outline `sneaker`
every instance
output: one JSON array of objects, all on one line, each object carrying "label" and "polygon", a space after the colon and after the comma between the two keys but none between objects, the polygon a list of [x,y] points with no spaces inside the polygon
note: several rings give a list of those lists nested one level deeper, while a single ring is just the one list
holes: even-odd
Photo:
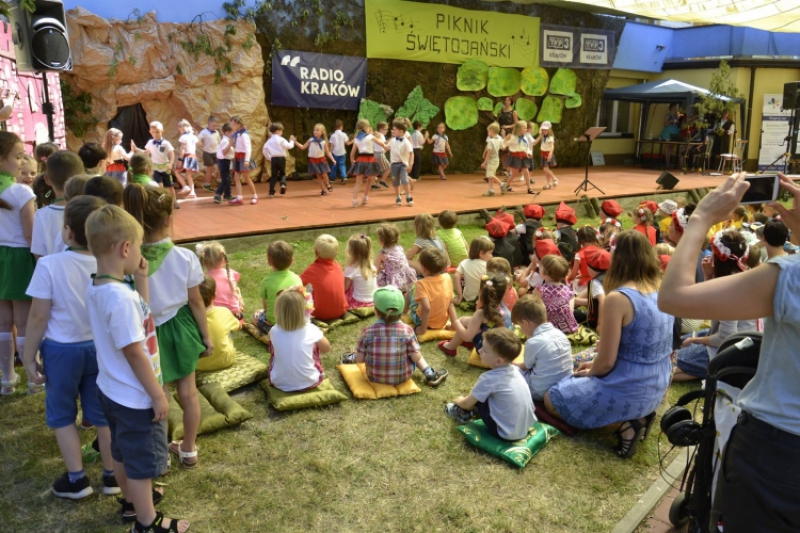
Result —
[{"label": "sneaker", "polygon": [[368,202],[369,198],[368,196],[364,196],[362,200],[362,205],[366,205]]},{"label": "sneaker", "polygon": [[221,204],[222,202],[223,201],[221,196],[217,195],[215,195],[213,200],[215,204]]},{"label": "sneaker", "polygon": [[400,196],[397,196],[396,199],[396,204],[397,206],[401,206],[402,204],[402,200]]},{"label": "sneaker", "polygon": [[55,480],[52,486],[52,489],[55,496],[74,500],[82,499],[90,495],[94,492],[91,486],[89,479],[85,476],[73,483],[70,482],[68,473],[65,472],[62,476]]},{"label": "sneaker", "polygon": [[114,495],[121,494],[121,490],[116,480],[115,476],[112,474],[110,475],[103,475],[103,493],[106,495]]},{"label": "sneaker", "polygon": [[223,198],[224,201],[228,202],[234,199],[235,197],[231,195],[228,195]]},{"label": "sneaker", "polygon": [[374,183],[371,187],[371,190],[379,190],[381,189],[379,185],[375,184]]},{"label": "sneaker", "polygon": [[192,192],[190,187],[184,185],[178,193],[180,195],[187,195]]},{"label": "sneaker", "polygon": [[462,408],[454,403],[451,402],[446,404],[445,410],[446,414],[452,419],[461,424],[466,424],[470,422],[474,415],[472,411],[468,411]]},{"label": "sneaker", "polygon": [[280,194],[283,195],[286,193],[286,186],[285,184],[281,184],[280,190]]},{"label": "sneaker", "polygon": [[203,190],[204,190],[211,193],[215,192],[215,189],[209,184],[205,184],[202,186]]},{"label": "sneaker", "polygon": [[379,182],[380,186],[384,187],[385,188],[389,188],[389,186],[387,182],[383,180],[380,180]]},{"label": "sneaker", "polygon": [[275,197],[275,193],[274,192],[271,192],[270,194],[269,192],[268,199],[273,199]]},{"label": "sneaker", "polygon": [[352,207],[356,208],[360,206],[359,205],[358,200],[354,199],[352,201]]},{"label": "sneaker", "polygon": [[175,210],[180,209],[180,206],[178,202],[175,202],[174,207]]},{"label": "sneaker", "polygon": [[320,194],[322,195],[320,196],[327,196],[327,192],[328,191],[322,190]]},{"label": "sneaker", "polygon": [[253,196],[250,203],[252,205],[256,205],[258,202],[258,198],[257,196]]},{"label": "sneaker", "polygon": [[233,206],[238,206],[243,205],[243,200],[239,198],[235,198],[231,200],[228,203]]},{"label": "sneaker", "polygon": [[485,197],[490,197],[495,195],[495,192],[492,190],[490,190],[486,192],[481,195]]},{"label": "sneaker", "polygon": [[413,198],[410,196],[406,196],[406,202],[408,206],[413,206],[414,204]]},{"label": "sneaker", "polygon": [[342,179],[340,184],[342,185],[346,185],[347,181],[348,181],[347,178],[344,178]]},{"label": "sneaker", "polygon": [[346,354],[341,360],[341,364],[356,364],[357,362],[356,357],[356,353],[352,353]]},{"label": "sneaker", "polygon": [[428,386],[432,387],[436,387],[446,380],[449,372],[445,369],[437,370],[430,374],[426,374],[425,377]]}]

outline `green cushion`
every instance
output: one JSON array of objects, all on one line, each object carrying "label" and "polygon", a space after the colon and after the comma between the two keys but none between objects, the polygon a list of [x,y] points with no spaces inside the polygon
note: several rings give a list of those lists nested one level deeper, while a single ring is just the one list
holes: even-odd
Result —
[{"label": "green cushion", "polygon": [[274,408],[280,411],[284,411],[329,405],[341,402],[348,399],[347,396],[335,389],[327,377],[315,388],[311,390],[302,392],[284,392],[272,386],[266,381],[261,382],[262,388],[267,392],[270,402]]},{"label": "green cushion", "polygon": [[598,336],[596,332],[586,326],[581,324],[576,332],[566,335],[572,345],[579,346],[592,346],[597,342]]},{"label": "green cushion", "polygon": [[350,313],[361,319],[370,318],[368,317],[374,316],[375,312],[373,305],[368,307],[350,309],[349,313]]},{"label": "green cushion", "polygon": [[322,321],[312,317],[312,323],[325,331],[341,326],[353,324],[359,322],[363,317],[359,317],[348,310],[342,317],[328,321]]},{"label": "green cushion", "polygon": [[230,392],[249,384],[260,381],[266,378],[268,373],[268,365],[254,357],[237,352],[235,362],[231,367],[222,370],[207,372],[196,372],[196,382],[198,387],[210,383],[219,383],[224,391]]},{"label": "green cushion", "polygon": [[456,429],[462,432],[469,443],[520,468],[525,467],[532,457],[541,450],[550,439],[560,433],[557,429],[549,425],[537,422],[531,427],[527,438],[512,442],[499,439],[490,434],[482,420],[477,420],[468,424],[460,426]]},{"label": "green cushion", "polygon": [[[212,383],[198,387],[198,396],[201,412],[201,419],[198,434],[207,434],[238,425],[245,421],[250,419],[253,415],[235,402],[219,384]],[[183,411],[178,401],[176,392],[174,401],[170,401],[170,408],[168,414],[168,425],[171,440],[179,440],[184,436],[183,417]]]}]

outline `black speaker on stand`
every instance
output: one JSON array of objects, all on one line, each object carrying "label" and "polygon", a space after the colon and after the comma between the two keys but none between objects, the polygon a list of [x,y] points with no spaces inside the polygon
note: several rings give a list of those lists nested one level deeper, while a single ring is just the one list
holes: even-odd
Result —
[{"label": "black speaker on stand", "polygon": [[679,183],[679,179],[670,173],[665,171],[657,178],[656,182],[658,186],[657,190],[673,190],[678,183]]},{"label": "black speaker on stand", "polygon": [[793,82],[784,83],[783,99],[782,104],[782,109],[787,110],[791,110],[800,108],[800,81]]}]

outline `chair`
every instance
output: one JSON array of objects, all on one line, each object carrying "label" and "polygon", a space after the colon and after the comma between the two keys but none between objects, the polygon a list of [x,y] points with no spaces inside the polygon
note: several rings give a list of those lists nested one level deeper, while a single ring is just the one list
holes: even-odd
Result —
[{"label": "chair", "polygon": [[737,139],[732,153],[720,154],[720,162],[718,170],[721,174],[724,174],[724,170],[727,162],[731,162],[731,168],[729,173],[740,172],[742,171],[742,158],[744,151],[744,149],[748,141],[747,140]]}]

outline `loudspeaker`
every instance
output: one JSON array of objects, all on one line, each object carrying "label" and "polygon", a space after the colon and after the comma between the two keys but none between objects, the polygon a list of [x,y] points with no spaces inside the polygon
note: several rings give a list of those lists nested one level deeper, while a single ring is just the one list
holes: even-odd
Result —
[{"label": "loudspeaker", "polygon": [[798,81],[785,83],[784,86],[782,108],[786,110],[800,109],[800,81]]},{"label": "loudspeaker", "polygon": [[665,170],[657,179],[656,182],[659,186],[660,189],[671,190],[678,184],[679,180],[675,176]]},{"label": "loudspeaker", "polygon": [[62,0],[34,0],[34,11],[29,11],[20,5],[20,1],[16,0],[11,3],[9,10],[13,41],[15,45],[17,71],[58,71],[71,70],[72,66],[64,7]]}]

